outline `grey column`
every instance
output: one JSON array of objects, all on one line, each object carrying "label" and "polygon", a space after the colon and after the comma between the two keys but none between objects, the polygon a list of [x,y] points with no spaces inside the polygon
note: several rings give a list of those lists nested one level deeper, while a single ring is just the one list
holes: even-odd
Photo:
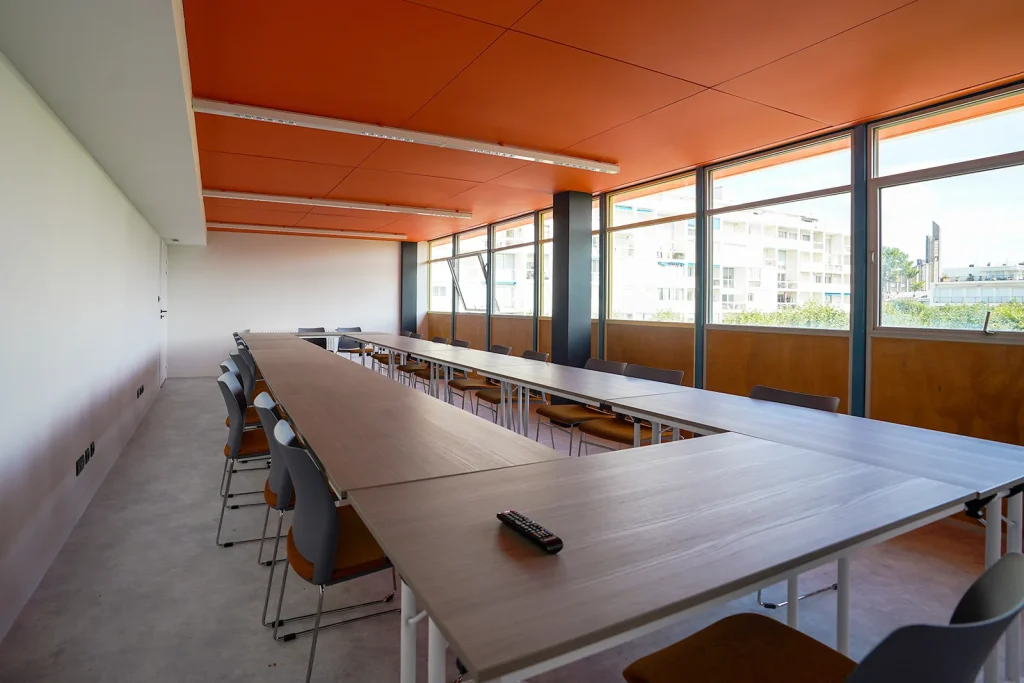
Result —
[{"label": "grey column", "polygon": [[401,330],[416,333],[418,319],[417,312],[417,287],[418,245],[414,242],[401,242],[401,267],[400,324]]},{"label": "grey column", "polygon": [[592,196],[586,192],[566,191],[553,196],[553,258],[552,271],[553,284],[552,321],[552,362],[581,368],[591,354],[591,224]]}]

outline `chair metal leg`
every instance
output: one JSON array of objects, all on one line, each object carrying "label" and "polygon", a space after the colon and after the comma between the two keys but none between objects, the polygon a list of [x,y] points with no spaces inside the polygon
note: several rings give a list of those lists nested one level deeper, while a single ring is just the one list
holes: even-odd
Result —
[{"label": "chair metal leg", "polygon": [[[261,621],[264,626],[272,626],[273,624],[266,621],[267,613],[274,575],[276,567],[280,540],[283,521],[284,511],[279,511],[279,516],[276,539],[275,540],[273,554],[271,561],[265,600]],[[287,573],[287,566],[285,570]]]},{"label": "chair metal leg", "polygon": [[225,492],[222,496],[222,507],[219,520],[216,538],[216,544],[221,547],[220,538],[224,516],[227,505],[227,492],[230,488],[230,485],[233,472],[229,470],[227,473],[227,479]]},{"label": "chair metal leg", "polygon": [[309,683],[311,676],[315,654],[316,645],[322,612],[324,596],[324,586],[320,584],[319,589],[318,606],[314,624],[308,664],[305,682]]},{"label": "chair metal leg", "polygon": [[266,510],[264,523],[262,531],[257,561],[259,565],[262,565],[262,554],[265,543],[267,526],[268,526],[270,510],[270,506],[268,505]]},{"label": "chair metal leg", "polygon": [[234,472],[233,466],[231,466],[230,459],[226,458],[225,459],[224,467],[222,473],[222,479],[220,483],[219,490],[221,496],[225,494],[224,487],[225,480],[230,467]]},{"label": "chair metal leg", "polygon": [[[757,590],[757,602],[760,607],[767,609],[776,609],[788,606],[789,600],[776,603],[772,602],[764,602],[762,599],[762,590]],[[797,596],[798,601],[823,593],[834,590],[838,592],[838,582],[810,592],[806,594]]]}]

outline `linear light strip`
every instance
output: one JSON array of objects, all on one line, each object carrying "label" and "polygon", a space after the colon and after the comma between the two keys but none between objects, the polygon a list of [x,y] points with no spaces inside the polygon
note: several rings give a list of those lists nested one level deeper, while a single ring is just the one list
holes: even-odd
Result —
[{"label": "linear light strip", "polygon": [[472,213],[459,211],[399,205],[365,203],[353,201],[298,197],[204,189],[203,196],[213,198],[266,202],[345,209],[395,213],[461,219],[472,219]]},{"label": "linear light strip", "polygon": [[293,226],[275,226],[213,222],[208,222],[206,227],[224,231],[247,232],[303,234],[307,235],[394,240],[408,240],[408,234],[349,231],[312,228],[305,228]]},{"label": "linear light strip", "polygon": [[608,174],[616,174],[620,171],[617,165],[583,158],[423,132],[292,112],[202,99],[193,99],[194,112],[308,128],[451,149],[481,154],[542,163]]}]

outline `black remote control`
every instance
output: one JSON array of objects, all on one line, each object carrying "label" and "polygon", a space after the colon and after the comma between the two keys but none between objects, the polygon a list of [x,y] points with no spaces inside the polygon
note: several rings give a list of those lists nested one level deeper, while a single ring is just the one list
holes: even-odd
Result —
[{"label": "black remote control", "polygon": [[508,510],[497,514],[497,518],[516,532],[549,554],[557,554],[563,547],[562,540],[549,531],[517,511]]}]

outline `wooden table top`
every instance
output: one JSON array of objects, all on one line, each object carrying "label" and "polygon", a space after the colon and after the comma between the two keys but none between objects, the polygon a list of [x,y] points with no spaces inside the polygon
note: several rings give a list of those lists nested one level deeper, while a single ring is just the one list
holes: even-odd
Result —
[{"label": "wooden table top", "polygon": [[335,489],[342,491],[552,460],[560,457],[556,451],[425,394],[405,387],[349,360],[293,337],[296,342],[287,347],[252,349],[256,361],[276,398],[280,401],[303,438],[323,464]]},{"label": "wooden table top", "polygon": [[[734,433],[610,453],[352,492],[351,502],[476,681],[505,675],[746,588],[904,526],[949,510],[975,495],[972,490]],[[503,509],[516,509],[562,537],[565,546],[558,555],[547,556],[504,527],[494,516]]]},{"label": "wooden table top", "polygon": [[981,495],[986,495],[1024,482],[1024,447],[881,421],[824,412],[716,392],[696,390],[689,392],[611,400],[614,409],[633,414],[639,414],[667,422],[684,423],[702,431],[733,432],[852,459],[914,475],[932,478],[974,489]]}]

